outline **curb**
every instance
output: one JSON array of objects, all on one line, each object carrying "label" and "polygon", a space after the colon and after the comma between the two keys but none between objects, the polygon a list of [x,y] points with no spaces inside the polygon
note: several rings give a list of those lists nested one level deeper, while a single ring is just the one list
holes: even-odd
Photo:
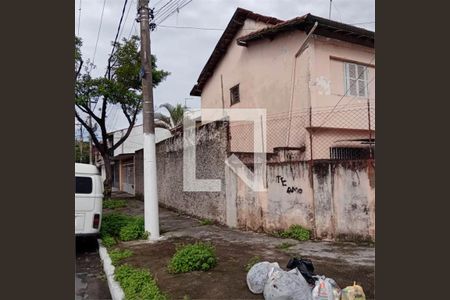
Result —
[{"label": "curb", "polygon": [[108,253],[106,248],[102,245],[101,239],[98,239],[99,250],[99,254],[103,264],[103,268],[106,276],[107,278],[108,285],[112,299],[113,300],[123,300],[124,298],[124,293],[118,282],[114,279],[114,273],[115,267],[112,265],[111,260]]}]

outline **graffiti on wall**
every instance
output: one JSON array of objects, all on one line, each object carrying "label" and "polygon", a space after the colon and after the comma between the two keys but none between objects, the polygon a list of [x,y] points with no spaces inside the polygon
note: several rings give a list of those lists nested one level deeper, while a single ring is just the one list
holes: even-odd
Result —
[{"label": "graffiti on wall", "polygon": [[301,188],[293,186],[289,186],[286,184],[287,180],[282,176],[278,175],[276,177],[276,182],[281,184],[284,188],[285,187],[287,186],[286,193],[290,194],[295,193],[301,194],[303,191]]}]

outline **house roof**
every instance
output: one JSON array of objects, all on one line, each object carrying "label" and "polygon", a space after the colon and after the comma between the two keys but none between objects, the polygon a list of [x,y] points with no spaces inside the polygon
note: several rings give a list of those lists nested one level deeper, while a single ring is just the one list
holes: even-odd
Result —
[{"label": "house roof", "polygon": [[251,42],[265,38],[272,39],[277,35],[285,32],[297,30],[309,31],[317,21],[318,25],[314,33],[314,34],[328,37],[373,48],[374,48],[374,32],[365,29],[342,23],[323,18],[309,14],[288,20],[271,27],[262,29],[241,37],[237,38],[237,45],[246,46]]},{"label": "house roof", "polygon": [[246,19],[250,19],[272,25],[281,23],[284,21],[272,17],[264,16],[242,8],[237,8],[231,19],[214,49],[206,64],[202,70],[198,78],[197,83],[192,89],[190,93],[191,96],[200,96],[203,88],[206,82],[211,76],[215,68],[225,54],[228,47],[232,42],[234,37],[244,24]]},{"label": "house roof", "polygon": [[308,14],[285,21],[271,17],[261,15],[238,7],[200,74],[197,81],[190,93],[191,96],[201,96],[202,91],[207,81],[212,75],[215,68],[225,54],[228,47],[236,34],[243,25],[246,19],[251,19],[273,25],[263,29],[255,31],[247,35],[238,38],[236,41],[238,45],[245,46],[254,41],[266,38],[272,39],[278,34],[289,31],[298,30],[309,31],[313,26],[315,22],[319,22],[314,34],[320,35],[365,46],[374,48],[374,32],[357,27]]}]

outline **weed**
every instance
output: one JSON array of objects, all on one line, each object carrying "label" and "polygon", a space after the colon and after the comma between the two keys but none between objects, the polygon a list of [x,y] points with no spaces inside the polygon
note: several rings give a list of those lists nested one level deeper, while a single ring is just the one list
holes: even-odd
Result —
[{"label": "weed", "polygon": [[290,238],[295,239],[301,241],[305,241],[310,239],[310,230],[306,229],[299,225],[291,225],[288,229],[279,233],[280,238]]},{"label": "weed", "polygon": [[126,300],[138,300],[145,299],[166,300],[167,296],[162,293],[157,285],[155,280],[147,270],[134,268],[126,264],[118,266],[115,270],[115,278],[121,286],[124,292]]},{"label": "weed", "polygon": [[254,257],[250,258],[246,265],[244,266],[244,270],[247,272],[257,263],[261,261],[261,258],[258,256],[252,256]]},{"label": "weed", "polygon": [[285,242],[281,243],[282,244],[276,246],[277,249],[280,249],[285,250],[294,245],[294,244],[286,242]]},{"label": "weed", "polygon": [[200,219],[200,224],[203,226],[207,225],[211,225],[214,224],[214,221],[209,219],[202,219],[201,221]]},{"label": "weed", "polygon": [[107,199],[103,201],[103,208],[110,209],[122,208],[127,206],[127,204],[126,200],[118,199]]},{"label": "weed", "polygon": [[214,246],[208,243],[200,243],[189,244],[181,247],[178,247],[176,252],[170,261],[168,266],[169,272],[174,273],[184,273],[197,270],[202,271],[206,271],[212,268],[217,264],[217,260]]},{"label": "weed", "polygon": [[132,220],[128,220],[130,221],[124,226],[120,229],[119,236],[120,240],[125,241],[135,240],[143,238],[144,236],[145,231],[144,226],[144,220],[141,216]]},{"label": "weed", "polygon": [[127,249],[123,250],[118,249],[114,249],[109,252],[109,255],[111,259],[112,264],[115,266],[116,266],[118,262],[133,255],[133,253],[132,251]]},{"label": "weed", "polygon": [[148,237],[148,235],[145,231],[144,226],[144,219],[141,217],[135,217],[117,213],[112,213],[103,216],[102,225],[100,230],[100,234],[103,239],[109,236],[118,240],[127,241],[139,239],[144,239]]},{"label": "weed", "polygon": [[104,247],[109,248],[117,244],[117,243],[116,239],[109,235],[106,235],[102,237],[102,242],[103,246],[106,246]]}]

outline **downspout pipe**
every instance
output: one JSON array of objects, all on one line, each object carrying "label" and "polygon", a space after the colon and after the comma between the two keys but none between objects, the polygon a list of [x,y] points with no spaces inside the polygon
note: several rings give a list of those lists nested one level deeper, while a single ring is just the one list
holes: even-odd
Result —
[{"label": "downspout pipe", "polygon": [[291,96],[289,110],[289,122],[286,147],[289,147],[290,137],[291,128],[292,116],[292,112],[294,96],[295,89],[296,65],[297,59],[303,52],[307,47],[310,38],[317,27],[318,26],[318,22],[316,21],[299,48],[294,57],[293,69],[292,73],[292,83]]}]

